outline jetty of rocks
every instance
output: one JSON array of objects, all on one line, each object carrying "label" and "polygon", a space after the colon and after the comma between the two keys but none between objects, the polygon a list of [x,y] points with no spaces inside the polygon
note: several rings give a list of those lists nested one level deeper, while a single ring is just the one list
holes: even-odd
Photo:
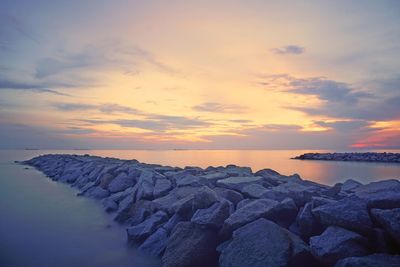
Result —
[{"label": "jetty of rocks", "polygon": [[366,152],[362,153],[356,152],[354,153],[306,153],[299,156],[294,157],[293,159],[308,160],[315,160],[338,161],[353,161],[374,162],[398,163],[400,163],[400,153],[389,153],[385,152],[381,153],[375,152]]},{"label": "jetty of rocks", "polygon": [[53,180],[68,183],[80,191],[78,195],[99,199],[107,212],[115,213],[115,220],[127,226],[127,240],[146,253],[161,258],[162,266],[334,266],[338,267],[377,266],[400,266],[400,182],[396,178],[367,184],[351,180],[329,186],[301,179],[297,174],[286,176],[270,169],[264,169],[254,173],[250,168],[232,165],[206,168],[192,167],[182,168],[141,163],[136,160],[124,160],[84,155],[59,155],[53,154],[36,157],[22,163],[35,167]]}]

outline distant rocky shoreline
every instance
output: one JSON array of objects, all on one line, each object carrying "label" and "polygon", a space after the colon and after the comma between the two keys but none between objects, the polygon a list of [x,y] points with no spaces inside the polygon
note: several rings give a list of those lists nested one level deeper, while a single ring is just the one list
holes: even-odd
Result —
[{"label": "distant rocky shoreline", "polygon": [[366,152],[362,153],[356,152],[354,153],[306,153],[299,156],[294,157],[293,159],[308,160],[315,160],[338,161],[351,161],[372,162],[398,163],[400,163],[400,153],[391,153],[385,152],[381,153],[375,152]]},{"label": "distant rocky shoreline", "polygon": [[77,194],[101,200],[105,210],[115,214],[115,220],[127,226],[127,240],[146,253],[161,258],[163,266],[332,266],[340,267],[375,266],[400,266],[400,183],[398,179],[393,179],[365,184],[351,179],[333,186],[324,185],[302,179],[298,174],[286,176],[270,169],[264,169],[254,173],[250,168],[231,165],[224,167],[188,167],[182,168],[141,163],[136,160],[124,160],[84,155],[54,155],[37,156],[22,163],[35,167],[53,180],[68,183],[81,191]]}]

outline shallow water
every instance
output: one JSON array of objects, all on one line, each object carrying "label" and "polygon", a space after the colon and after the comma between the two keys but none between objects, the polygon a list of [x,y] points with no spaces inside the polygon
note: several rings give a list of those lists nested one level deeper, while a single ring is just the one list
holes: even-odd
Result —
[{"label": "shallow water", "polygon": [[101,205],[94,200],[76,196],[77,191],[65,184],[54,182],[32,168],[26,170],[24,166],[12,163],[16,155],[25,156],[32,152],[6,153],[0,151],[0,267],[41,267],[120,266],[160,266],[159,260],[150,258],[131,247],[128,247],[126,241],[125,228],[114,223],[111,216],[102,211]]},{"label": "shallow water", "polygon": [[254,171],[264,168],[271,168],[283,174],[298,173],[304,178],[326,184],[333,184],[350,178],[354,178],[364,183],[389,178],[400,178],[400,164],[349,162],[308,161],[290,160],[291,157],[310,151],[267,151],[203,150],[151,151],[111,150],[60,150],[56,151],[26,150],[13,151],[0,149],[0,266],[39,266],[43,267],[52,266],[62,267],[87,266],[159,266],[159,260],[153,259],[126,245],[125,228],[112,222],[112,216],[103,212],[101,205],[94,200],[76,196],[77,190],[65,184],[52,181],[36,170],[12,163],[16,160],[25,160],[41,154],[56,153],[88,154],[138,160],[144,162],[183,167],[188,165],[204,167],[234,164],[251,167]]}]

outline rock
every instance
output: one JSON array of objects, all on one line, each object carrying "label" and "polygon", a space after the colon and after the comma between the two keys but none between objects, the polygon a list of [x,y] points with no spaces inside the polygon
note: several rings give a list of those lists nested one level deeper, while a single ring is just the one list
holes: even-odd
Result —
[{"label": "rock", "polygon": [[199,187],[204,185],[208,185],[209,183],[206,179],[202,178],[190,174],[176,180],[176,183],[178,187],[186,186]]},{"label": "rock", "polygon": [[371,215],[385,231],[396,241],[399,246],[400,244],[400,208],[395,208],[397,209],[382,210],[384,209],[371,209]]},{"label": "rock", "polygon": [[355,189],[363,185],[361,183],[357,181],[352,179],[348,179],[343,183],[341,187],[341,191],[352,192],[354,192]]},{"label": "rock", "polygon": [[212,230],[208,229],[203,229],[190,222],[180,222],[174,229],[167,243],[167,246],[164,254],[162,258],[162,265],[166,267],[189,266],[197,267],[210,266],[214,266],[217,260],[217,254],[216,249],[218,242],[216,233]]},{"label": "rock", "polygon": [[238,229],[234,232],[232,240],[221,248],[222,251],[219,260],[220,267],[231,266],[250,266],[254,267],[261,266],[275,267],[288,266],[313,266],[313,260],[310,254],[309,249],[305,243],[299,238],[285,229],[270,221],[261,218]]},{"label": "rock", "polygon": [[224,188],[236,190],[240,190],[247,185],[252,184],[258,181],[261,182],[263,178],[260,176],[239,176],[235,177],[231,177],[219,180],[216,183],[216,185]]},{"label": "rock", "polygon": [[214,187],[214,191],[216,191],[219,196],[225,199],[226,199],[232,203],[236,206],[238,203],[244,199],[241,193],[238,192],[233,190],[216,187],[215,189]]},{"label": "rock", "polygon": [[274,208],[265,215],[265,218],[274,222],[284,227],[289,227],[295,219],[297,215],[298,211],[297,207],[293,200],[290,198],[286,198],[275,206]]},{"label": "rock", "polygon": [[171,206],[170,213],[176,213],[183,217],[183,218],[190,219],[193,215],[196,210],[201,209],[207,208],[214,203],[218,201],[218,196],[213,190],[206,186],[202,186],[204,187],[200,187],[196,193],[189,195],[182,199],[176,202]]},{"label": "rock", "polygon": [[250,184],[245,186],[240,190],[243,195],[250,198],[261,198],[267,191],[267,189],[261,185],[257,184]]},{"label": "rock", "polygon": [[136,182],[136,181],[135,177],[131,176],[129,176],[124,172],[122,172],[116,176],[109,184],[108,186],[108,190],[112,193],[123,191],[128,188],[134,186],[134,185]]},{"label": "rock", "polygon": [[335,267],[378,267],[376,266],[383,267],[396,267],[400,266],[400,256],[398,255],[380,254],[374,254],[370,255],[361,257],[351,257],[343,259],[339,261],[335,264]]},{"label": "rock", "polygon": [[175,213],[174,212],[171,208],[173,204],[186,197],[195,193],[200,189],[196,187],[180,187],[172,190],[165,196],[153,200],[153,202],[158,208],[159,209],[163,210],[171,214],[171,215]]},{"label": "rock", "polygon": [[277,201],[266,199],[260,199],[252,202],[237,210],[226,219],[224,223],[220,234],[224,237],[229,237],[232,232],[238,228],[246,224],[258,219],[266,216],[275,207],[279,204]]},{"label": "rock", "polygon": [[103,206],[106,212],[113,212],[117,210],[118,208],[118,204],[114,201],[109,199],[105,199],[104,203],[103,201]]},{"label": "rock", "polygon": [[324,265],[329,266],[333,266],[338,260],[349,257],[356,256],[363,256],[368,254],[368,250],[366,249],[365,245],[367,241],[360,235],[351,231],[335,226],[330,226],[319,236],[314,236],[310,238],[310,246],[312,254]]},{"label": "rock", "polygon": [[239,209],[250,203],[254,202],[256,200],[254,199],[244,199],[238,203],[236,209]]},{"label": "rock", "polygon": [[172,188],[172,183],[167,179],[157,179],[155,184],[153,194],[155,199],[166,195]]},{"label": "rock", "polygon": [[311,205],[313,209],[326,204],[332,203],[336,203],[338,201],[327,198],[321,197],[312,197],[311,201]]},{"label": "rock", "polygon": [[220,170],[225,173],[229,176],[237,177],[252,176],[253,174],[251,168],[247,167],[242,167],[230,164],[232,165],[226,165],[225,169]]},{"label": "rock", "polygon": [[138,247],[138,249],[145,252],[149,255],[156,257],[160,257],[164,251],[166,247],[168,240],[169,236],[167,232],[164,228],[158,228],[152,235],[148,237],[142,245]]},{"label": "rock", "polygon": [[372,225],[367,208],[367,203],[358,197],[352,196],[353,197],[348,197],[333,203],[326,204],[318,207],[312,210],[313,215],[318,219],[322,226],[327,227],[333,225],[339,226],[360,233],[365,234],[371,231],[373,225]]},{"label": "rock", "polygon": [[294,200],[297,206],[302,206],[306,203],[311,200],[312,197],[321,195],[320,191],[322,191],[320,187],[313,184],[306,183],[305,181],[300,182],[290,182],[284,183],[270,189],[268,189],[266,193],[264,193],[263,197],[276,200],[281,201],[286,198],[290,197]]},{"label": "rock", "polygon": [[160,225],[168,220],[168,217],[166,213],[162,211],[158,211],[147,219],[139,224],[132,227],[127,228],[127,232],[128,240],[131,241],[139,243],[143,242],[146,238],[153,234]]},{"label": "rock", "polygon": [[208,208],[204,209],[200,209],[196,211],[191,219],[191,222],[195,223],[195,224],[209,228],[217,229],[221,228],[225,220],[229,217],[230,213],[230,207],[228,202],[226,201],[222,201],[224,202],[219,202],[215,203],[211,206]]},{"label": "rock", "polygon": [[223,179],[228,177],[228,174],[223,172],[212,172],[200,176],[200,178],[205,179],[210,182],[214,184],[215,183],[219,180]]},{"label": "rock", "polygon": [[312,213],[312,203],[310,202],[309,201],[299,213],[296,219],[296,223],[298,227],[298,230],[300,235],[303,239],[308,240],[311,236],[319,234],[322,232],[322,228],[319,223],[315,218]]},{"label": "rock", "polygon": [[94,186],[96,187],[92,187],[85,192],[84,195],[90,197],[96,198],[97,199],[101,199],[106,197],[110,195],[109,191],[104,189],[100,187]]},{"label": "rock", "polygon": [[264,180],[271,184],[272,186],[276,186],[280,184],[288,182],[292,182],[301,181],[301,179],[299,175],[295,174],[290,176],[286,176],[282,175],[275,171],[270,169],[263,169],[258,171],[254,174],[257,176],[260,176],[264,178]]},{"label": "rock", "polygon": [[155,212],[156,206],[153,202],[146,200],[142,200],[135,202],[132,196],[128,196],[126,199],[122,200],[119,204],[119,208],[116,215],[114,219],[121,223],[128,223],[132,225],[136,225],[136,224],[140,223],[150,215]]},{"label": "rock", "polygon": [[354,190],[356,196],[362,199],[366,200],[369,208],[378,208],[385,209],[396,208],[400,208],[400,181],[393,179],[389,179],[391,180],[386,180],[377,182],[373,182],[359,187]]}]

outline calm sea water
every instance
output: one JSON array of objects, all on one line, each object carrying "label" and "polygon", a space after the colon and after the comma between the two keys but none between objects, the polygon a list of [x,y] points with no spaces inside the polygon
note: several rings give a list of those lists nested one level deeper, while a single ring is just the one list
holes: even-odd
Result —
[{"label": "calm sea water", "polygon": [[390,178],[400,178],[400,164],[308,161],[291,160],[290,158],[308,151],[258,151],[213,150],[145,151],[115,150],[27,151],[0,150],[0,266],[8,267],[21,266],[61,267],[88,266],[160,266],[159,261],[142,254],[135,249],[127,246],[124,227],[114,224],[111,216],[103,212],[101,205],[94,200],[76,196],[77,191],[65,184],[54,182],[31,168],[27,170],[23,166],[13,163],[14,160],[25,160],[41,154],[53,153],[88,154],[138,160],[144,162],[175,166],[198,166],[202,167],[232,164],[251,167],[255,171],[264,168],[271,168],[283,174],[299,173],[303,178],[326,184],[332,184],[353,178],[365,183]]}]

